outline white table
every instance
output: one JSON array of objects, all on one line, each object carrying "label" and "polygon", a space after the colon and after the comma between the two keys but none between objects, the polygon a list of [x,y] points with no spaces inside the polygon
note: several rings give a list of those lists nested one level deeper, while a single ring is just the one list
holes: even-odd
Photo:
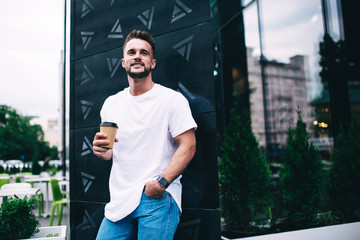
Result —
[{"label": "white table", "polygon": [[36,195],[36,193],[41,189],[37,188],[30,188],[28,189],[18,189],[4,190],[0,190],[0,197],[13,197],[15,195],[20,197],[21,196],[29,195],[31,196]]},{"label": "white table", "polygon": [[46,185],[46,211],[44,214],[45,216],[43,217],[46,217],[50,216],[49,196],[49,183],[50,179],[56,179],[60,181],[64,180],[68,180],[67,179],[66,177],[39,177],[25,176],[25,182],[40,183],[45,183]]}]

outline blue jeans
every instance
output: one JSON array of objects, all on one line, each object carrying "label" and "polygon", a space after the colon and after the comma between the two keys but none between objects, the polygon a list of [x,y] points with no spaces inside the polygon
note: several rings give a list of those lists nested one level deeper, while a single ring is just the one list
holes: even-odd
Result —
[{"label": "blue jeans", "polygon": [[116,222],[112,222],[106,218],[104,218],[99,229],[96,240],[126,240],[135,239],[136,235],[138,240],[169,240],[173,239],[176,229],[180,219],[180,211],[176,203],[170,194],[165,191],[164,195],[161,199],[150,198],[143,192],[139,206],[128,216]]}]

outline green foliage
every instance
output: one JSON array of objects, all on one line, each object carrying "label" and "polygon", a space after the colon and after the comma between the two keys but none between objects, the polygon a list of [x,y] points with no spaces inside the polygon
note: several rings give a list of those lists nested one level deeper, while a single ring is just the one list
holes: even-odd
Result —
[{"label": "green foliage", "polygon": [[341,222],[360,221],[360,125],[359,121],[354,121],[353,125],[349,127],[347,131],[341,131],[338,138],[338,144],[330,157],[333,164],[330,171],[329,190],[330,207],[336,216],[338,216]]},{"label": "green foliage", "polygon": [[47,233],[46,237],[58,237],[61,235],[59,233],[51,234],[52,233],[48,234]]},{"label": "green foliage", "polygon": [[0,240],[12,240],[25,238],[29,238],[37,232],[38,232],[39,221],[36,218],[32,211],[35,207],[36,199],[30,199],[26,197],[22,199],[15,196],[15,198],[11,198],[4,200],[1,206],[0,213]]},{"label": "green foliage", "polygon": [[57,172],[59,172],[58,168],[50,166],[50,167],[44,170],[43,168],[43,172],[44,171],[48,173],[49,173],[50,176],[55,176]]},{"label": "green foliage", "polygon": [[283,192],[284,201],[286,216],[286,223],[295,228],[302,227],[310,227],[315,225],[318,223],[317,214],[319,213],[323,196],[321,195],[323,182],[322,178],[323,172],[323,166],[317,150],[309,141],[309,135],[306,130],[306,124],[302,121],[300,111],[298,111],[298,120],[295,128],[288,128],[288,137],[284,155],[283,158],[284,165],[281,171],[281,177],[280,181]]},{"label": "green foliage", "polygon": [[319,45],[319,51],[320,59],[319,63],[321,70],[319,73],[322,83],[327,90],[329,81],[333,76],[334,73],[338,72],[342,72],[342,67],[350,65],[350,61],[346,58],[344,53],[345,51],[345,42],[341,40],[335,41],[326,33],[323,38]]},{"label": "green foliage", "polygon": [[220,191],[222,200],[222,211],[226,224],[231,227],[239,227],[243,230],[249,229],[250,222],[257,222],[271,218],[271,212],[272,198],[270,189],[271,185],[270,171],[265,157],[261,152],[257,140],[252,132],[250,119],[247,111],[244,111],[240,116],[232,115],[227,129],[224,142],[221,148],[221,160],[219,170]]},{"label": "green foliage", "polygon": [[21,159],[21,156],[25,156],[25,160],[32,160],[34,155],[34,150],[37,149],[39,158],[42,159],[50,155],[53,159],[57,159],[57,148],[55,147],[50,148],[49,143],[44,141],[44,134],[42,129],[40,125],[30,125],[30,118],[21,116],[14,110],[9,107],[4,105],[0,105],[0,159]]},{"label": "green foliage", "polygon": [[35,148],[35,150],[32,161],[32,173],[33,175],[37,175],[41,173],[41,167],[39,163],[38,162],[38,152]]}]

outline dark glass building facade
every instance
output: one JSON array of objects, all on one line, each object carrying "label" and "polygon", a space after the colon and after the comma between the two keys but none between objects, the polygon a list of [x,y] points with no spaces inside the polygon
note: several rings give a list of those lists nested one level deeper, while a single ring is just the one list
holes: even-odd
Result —
[{"label": "dark glass building facade", "polygon": [[[121,66],[122,44],[127,34],[133,29],[147,30],[154,36],[157,43],[157,66],[153,73],[154,81],[181,92],[189,101],[193,115],[199,127],[196,133],[197,141],[197,154],[183,175],[183,214],[175,239],[220,239],[221,211],[218,178],[218,160],[221,156],[221,148],[231,113],[240,113],[244,108],[249,110],[252,131],[258,140],[260,149],[265,155],[272,173],[275,195],[273,210],[274,215],[269,224],[258,231],[254,231],[252,235],[275,231],[270,226],[281,222],[283,200],[278,186],[289,127],[295,126],[300,111],[312,144],[318,149],[321,159],[326,166],[332,166],[331,154],[340,144],[338,136],[342,129],[347,129],[360,114],[360,39],[356,29],[360,22],[355,1],[337,0],[200,0],[160,0],[152,1],[138,0],[134,1],[114,0],[71,0],[70,99],[70,135],[71,239],[94,239],[103,216],[104,206],[109,200],[108,180],[111,163],[100,160],[92,154],[92,140],[100,122],[99,112],[105,99],[128,86],[126,75]],[[332,212],[325,202],[329,197],[324,193],[322,213]]]},{"label": "dark glass building facade", "polygon": [[[350,184],[358,181],[357,174],[351,171],[349,166],[353,164],[354,168],[359,169],[360,162],[357,153],[358,138],[344,133],[349,129],[357,136],[359,132],[357,121],[360,115],[359,108],[360,60],[359,39],[356,28],[360,20],[355,11],[357,5],[354,1],[328,0],[312,0],[298,1],[266,0],[220,1],[210,1],[214,54],[214,75],[216,87],[217,125],[218,146],[221,150],[232,113],[241,115],[243,109],[249,109],[252,131],[258,140],[259,146],[266,157],[271,171],[273,199],[270,216],[264,217],[263,224],[249,223],[251,231],[244,229],[237,236],[245,236],[306,228],[360,220],[359,207],[356,203],[359,199],[359,184]],[[318,209],[312,213],[316,223],[288,223],[287,219],[289,211],[282,181],[285,172],[284,167],[286,147],[288,143],[289,129],[296,126],[299,110],[302,119],[305,124],[309,142],[317,149],[323,168],[320,173],[321,194],[314,198]],[[340,193],[353,201],[344,201],[337,197]],[[307,172],[312,170],[305,167],[300,171]],[[352,147],[347,148],[345,138]],[[341,156],[349,150],[348,157]],[[298,155],[305,161],[304,153]],[[339,175],[340,167],[344,173]],[[338,187],[334,179],[339,181]],[[220,149],[219,153],[220,159],[222,154]]]},{"label": "dark glass building facade", "polygon": [[315,145],[324,150],[331,150],[340,127],[359,115],[357,98],[359,77],[358,66],[359,47],[355,44],[358,39],[354,26],[359,20],[351,6],[347,1],[288,1],[214,1],[212,9],[212,19],[215,50],[215,76],[223,91],[219,93],[218,104],[222,116],[218,116],[218,125],[220,130],[225,128],[229,112],[245,107],[250,109],[253,130],[258,138],[262,147],[268,151],[269,157],[276,158],[286,141],[286,129],[295,123],[297,118],[296,109],[300,109]]}]

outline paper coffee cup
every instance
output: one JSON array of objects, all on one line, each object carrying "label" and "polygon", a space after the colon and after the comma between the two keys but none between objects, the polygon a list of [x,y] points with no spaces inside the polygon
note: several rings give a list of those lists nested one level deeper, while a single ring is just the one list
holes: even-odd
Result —
[{"label": "paper coffee cup", "polygon": [[116,134],[116,132],[118,128],[117,124],[112,122],[102,122],[100,125],[100,132],[106,133],[107,135],[106,141],[107,140],[109,140],[109,144],[105,145],[101,145],[101,147],[106,148],[113,148],[114,143]]}]

